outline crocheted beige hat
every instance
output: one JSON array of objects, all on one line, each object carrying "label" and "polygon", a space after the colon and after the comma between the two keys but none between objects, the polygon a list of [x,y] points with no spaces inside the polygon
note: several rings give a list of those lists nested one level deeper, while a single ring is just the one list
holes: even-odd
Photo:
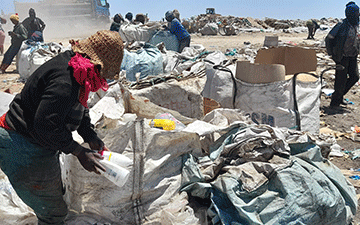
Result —
[{"label": "crocheted beige hat", "polygon": [[10,20],[16,21],[19,22],[19,16],[16,12],[16,14],[14,14],[10,16]]},{"label": "crocheted beige hat", "polygon": [[100,76],[107,79],[118,79],[120,70],[121,63],[123,58],[124,50],[124,45],[119,33],[117,32],[106,30],[102,30],[91,36],[83,40],[77,41],[71,40],[69,41],[72,46],[72,51],[82,54],[86,54],[90,58],[90,62],[96,65],[101,65]]}]

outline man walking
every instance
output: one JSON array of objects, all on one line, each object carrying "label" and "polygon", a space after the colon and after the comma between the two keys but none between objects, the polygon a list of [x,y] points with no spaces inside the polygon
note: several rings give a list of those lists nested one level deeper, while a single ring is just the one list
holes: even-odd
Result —
[{"label": "man walking", "polygon": [[359,24],[359,7],[352,1],[346,5],[345,13],[347,18],[340,22],[330,31],[325,40],[326,42],[326,48],[328,53],[337,65],[341,65],[344,69],[337,69],[335,75],[334,92],[332,95],[330,106],[332,108],[337,108],[341,105],[347,105],[346,101],[344,101],[344,96],[359,79],[358,71],[357,58],[359,51],[359,43],[357,31]]}]

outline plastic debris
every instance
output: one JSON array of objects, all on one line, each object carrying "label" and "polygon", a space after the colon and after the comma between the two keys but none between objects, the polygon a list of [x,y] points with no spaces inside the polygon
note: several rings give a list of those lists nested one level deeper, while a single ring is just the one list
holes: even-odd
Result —
[{"label": "plastic debris", "polygon": [[360,180],[360,176],[358,175],[354,175],[349,177],[352,179],[355,180]]}]

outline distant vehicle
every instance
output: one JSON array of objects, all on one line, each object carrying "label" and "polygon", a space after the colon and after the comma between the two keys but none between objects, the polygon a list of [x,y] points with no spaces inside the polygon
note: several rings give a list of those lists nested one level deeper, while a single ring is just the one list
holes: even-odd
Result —
[{"label": "distant vehicle", "polygon": [[215,22],[216,22],[217,17],[221,16],[220,14],[216,14],[215,12],[215,8],[206,8],[206,14],[200,14],[200,16],[205,17],[206,17],[210,20],[208,21]]},{"label": "distant vehicle", "polygon": [[215,8],[207,8],[206,10],[206,14],[215,14]]},{"label": "distant vehicle", "polygon": [[22,20],[28,17],[28,12],[30,8],[35,8],[36,16],[44,20],[44,22],[53,20],[59,22],[64,21],[68,21],[75,22],[81,20],[94,20],[106,22],[110,22],[110,13],[109,8],[110,6],[107,0],[44,0],[40,1],[28,0],[18,1],[20,0],[14,0],[15,10],[19,15]]}]

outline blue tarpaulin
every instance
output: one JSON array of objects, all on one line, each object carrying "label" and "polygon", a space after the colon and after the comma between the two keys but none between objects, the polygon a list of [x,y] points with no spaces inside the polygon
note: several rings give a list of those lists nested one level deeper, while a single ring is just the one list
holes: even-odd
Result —
[{"label": "blue tarpaulin", "polygon": [[354,187],[348,182],[339,169],[321,155],[320,147],[311,141],[293,142],[288,141],[289,135],[284,130],[263,125],[259,126],[254,125],[244,128],[234,128],[220,138],[213,145],[208,156],[197,158],[189,154],[183,158],[183,191],[187,191],[190,196],[211,200],[211,205],[208,209],[208,214],[214,224],[228,225],[233,224],[254,224],[258,225],[269,224],[313,224],[340,225],[349,224],[356,213],[357,199]]}]

